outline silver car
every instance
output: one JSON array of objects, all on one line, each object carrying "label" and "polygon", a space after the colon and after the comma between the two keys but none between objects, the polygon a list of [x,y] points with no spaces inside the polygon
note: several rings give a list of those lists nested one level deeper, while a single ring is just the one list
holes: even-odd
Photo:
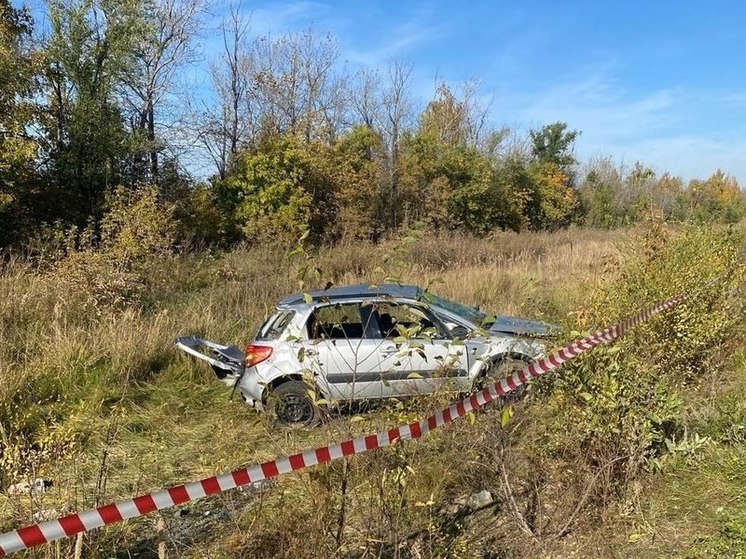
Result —
[{"label": "silver car", "polygon": [[393,284],[378,285],[360,284],[292,295],[282,300],[244,352],[234,346],[226,346],[191,336],[176,339],[179,348],[210,363],[218,376],[237,390],[245,402],[260,410],[269,408],[281,424],[311,426],[320,420],[320,408],[328,404],[350,401],[412,396],[443,391],[468,392],[490,378],[504,376],[516,368],[544,355],[545,349],[541,339],[553,335],[557,328],[540,322],[510,317],[490,317],[478,309],[445,299],[417,286]]}]

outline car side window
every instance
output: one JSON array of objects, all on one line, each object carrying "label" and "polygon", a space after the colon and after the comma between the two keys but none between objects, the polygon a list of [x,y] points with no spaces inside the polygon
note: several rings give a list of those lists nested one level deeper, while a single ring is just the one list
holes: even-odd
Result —
[{"label": "car side window", "polygon": [[450,337],[441,323],[434,315],[419,307],[401,303],[381,302],[374,305],[374,315],[377,319],[381,337],[391,339],[401,336],[416,338],[441,339]]},{"label": "car side window", "polygon": [[295,310],[278,310],[276,313],[269,317],[261,327],[256,337],[257,341],[270,341],[278,339],[291,321],[295,314]]},{"label": "car side window", "polygon": [[306,327],[309,339],[358,339],[363,338],[365,329],[361,311],[361,303],[345,303],[328,305],[317,308],[308,319]]}]

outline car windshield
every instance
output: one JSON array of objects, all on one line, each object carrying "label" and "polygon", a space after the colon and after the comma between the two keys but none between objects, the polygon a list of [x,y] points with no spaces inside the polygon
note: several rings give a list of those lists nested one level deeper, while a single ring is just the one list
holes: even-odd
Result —
[{"label": "car windshield", "polygon": [[436,295],[427,291],[423,296],[424,301],[434,306],[439,307],[464,319],[475,325],[484,327],[488,319],[488,315],[484,313],[475,307],[468,306]]}]

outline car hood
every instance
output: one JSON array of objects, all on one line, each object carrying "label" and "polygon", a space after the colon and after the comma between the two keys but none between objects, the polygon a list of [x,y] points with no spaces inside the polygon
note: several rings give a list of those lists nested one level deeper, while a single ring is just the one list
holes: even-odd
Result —
[{"label": "car hood", "polygon": [[560,333],[560,329],[558,326],[539,321],[504,315],[499,315],[495,317],[495,322],[490,326],[489,331],[493,333],[505,333],[517,335],[528,336],[543,337],[556,335]]}]

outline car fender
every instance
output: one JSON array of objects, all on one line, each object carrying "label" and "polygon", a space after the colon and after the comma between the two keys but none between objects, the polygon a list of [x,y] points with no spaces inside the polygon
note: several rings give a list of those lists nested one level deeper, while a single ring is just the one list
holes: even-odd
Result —
[{"label": "car fender", "polygon": [[313,369],[308,363],[302,363],[298,358],[297,352],[299,348],[293,346],[291,350],[278,352],[273,357],[270,362],[260,364],[256,369],[257,383],[263,386],[262,395],[262,402],[266,398],[267,392],[267,388],[274,387],[286,381],[293,380],[309,380],[313,376],[315,389],[320,396],[324,398],[328,396],[323,389],[323,383],[318,382]]},{"label": "car fender", "polygon": [[539,341],[512,337],[502,337],[498,338],[492,338],[486,345],[484,352],[476,359],[474,364],[471,368],[469,376],[474,379],[485,373],[491,365],[501,360],[509,358],[522,360],[528,364],[544,356],[545,350],[544,346]]}]

